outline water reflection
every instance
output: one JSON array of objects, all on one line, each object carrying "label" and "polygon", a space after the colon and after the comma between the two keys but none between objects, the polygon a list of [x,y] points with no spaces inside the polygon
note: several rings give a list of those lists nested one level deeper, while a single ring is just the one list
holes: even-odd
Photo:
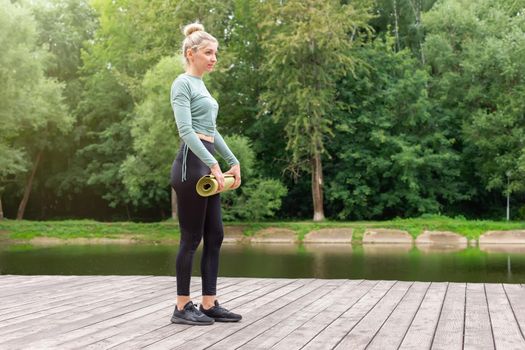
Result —
[{"label": "water reflection", "polygon": [[374,243],[372,244],[363,244],[363,248],[364,254],[371,256],[375,256],[380,255],[378,256],[393,255],[403,255],[407,253],[412,250],[413,246],[412,244],[398,243],[393,244],[383,243]]},{"label": "water reflection", "polygon": [[[439,281],[464,282],[500,282],[525,283],[525,246],[511,246],[471,247],[389,244],[369,244],[361,245],[339,244],[259,244],[229,244],[222,247],[220,270],[220,276],[291,278],[343,278],[376,280]],[[40,247],[14,245],[0,247],[0,274],[108,275],[175,275],[175,260],[178,249],[177,245],[118,245],[62,246]],[[198,249],[193,271],[194,276],[200,274],[199,264],[201,251]]]},{"label": "water reflection", "polygon": [[525,244],[486,244],[480,243],[479,245],[479,249],[486,252],[491,253],[495,253],[516,254],[525,254]]},{"label": "water reflection", "polygon": [[331,263],[333,259],[344,261],[350,257],[352,253],[352,244],[340,244],[318,243],[309,243],[304,245],[305,252],[311,256],[313,260],[312,271],[313,277],[322,278],[330,278],[326,276],[329,275],[333,278],[344,278],[344,270],[347,268],[346,265],[336,266],[332,267]]},{"label": "water reflection", "polygon": [[421,251],[427,253],[447,253],[460,252],[464,250],[468,247],[468,244],[466,243],[447,244],[441,243],[437,243],[435,244],[416,244],[417,248]]}]

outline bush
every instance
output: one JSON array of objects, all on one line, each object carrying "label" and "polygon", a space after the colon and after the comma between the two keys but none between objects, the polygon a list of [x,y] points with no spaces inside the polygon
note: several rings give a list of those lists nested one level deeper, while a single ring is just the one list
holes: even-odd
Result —
[{"label": "bush", "polygon": [[525,205],[523,205],[523,207],[522,205],[518,211],[517,219],[520,220],[525,220]]},{"label": "bush", "polygon": [[[287,190],[280,180],[261,178],[257,176],[255,161],[255,155],[247,138],[239,135],[233,135],[225,137],[226,142],[232,151],[240,161],[241,165],[243,184],[238,190],[226,192],[222,194],[223,210],[223,219],[229,221],[239,219],[247,219],[255,221],[261,220],[272,216],[280,209],[282,202],[282,197],[287,194]],[[221,169],[226,172],[229,169],[221,159]]]},{"label": "bush", "polygon": [[282,203],[282,197],[287,194],[287,189],[280,181],[273,179],[263,179],[256,182],[253,182],[243,190],[243,195],[238,204],[233,209],[237,217],[250,220],[257,221],[273,216],[280,208]]}]

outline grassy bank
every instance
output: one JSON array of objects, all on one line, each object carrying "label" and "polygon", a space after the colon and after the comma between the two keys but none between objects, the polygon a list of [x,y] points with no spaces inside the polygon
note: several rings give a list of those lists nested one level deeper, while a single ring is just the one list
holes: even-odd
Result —
[{"label": "grassy bank", "polygon": [[[3,220],[0,224],[0,235],[5,239],[25,241],[40,237],[66,239],[79,238],[128,238],[141,241],[178,241],[180,233],[177,222],[171,220],[155,223],[114,222],[106,223],[89,220],[43,221],[25,221]],[[345,222],[327,221],[320,223],[309,221],[250,222],[225,222],[226,230],[230,227],[240,227],[246,236],[251,236],[261,229],[272,227],[291,229],[297,233],[301,240],[307,232],[323,228],[335,228],[348,227],[354,230],[353,240],[359,242],[367,228],[381,228],[407,230],[414,238],[426,230],[452,231],[465,236],[470,239],[476,239],[485,232],[491,230],[502,230],[525,229],[525,222],[514,222],[479,220],[468,220],[460,218],[451,218],[439,216],[425,216],[425,217],[406,219],[397,219],[385,221],[367,221]]]},{"label": "grassy bank", "polygon": [[134,238],[140,240],[156,241],[161,240],[173,240],[179,238],[179,230],[178,223],[171,220],[162,222],[154,223],[114,222],[99,222],[91,220],[38,221],[28,221],[2,220],[0,223],[0,232],[4,237],[14,240],[27,240],[44,237],[49,238],[69,239],[80,238],[121,238],[125,237]]},{"label": "grassy bank", "polygon": [[299,234],[301,240],[305,234],[311,231],[323,228],[335,228],[346,227],[353,228],[353,241],[361,241],[364,233],[367,228],[379,228],[404,230],[408,232],[415,238],[425,230],[444,231],[451,231],[465,236],[470,239],[476,239],[482,234],[487,231],[496,230],[508,230],[525,229],[525,222],[513,222],[481,220],[468,220],[460,218],[451,218],[440,216],[425,216],[425,217],[405,219],[396,219],[384,221],[364,221],[346,222],[330,221],[319,223],[315,223],[311,221],[293,222],[253,223],[248,224],[244,232],[248,235],[252,235],[260,229],[267,227],[281,227],[291,229],[295,231]]}]

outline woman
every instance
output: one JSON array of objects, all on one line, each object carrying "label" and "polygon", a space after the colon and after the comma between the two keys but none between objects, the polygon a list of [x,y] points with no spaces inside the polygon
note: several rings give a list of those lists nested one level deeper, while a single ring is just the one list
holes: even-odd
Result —
[{"label": "woman", "polygon": [[[181,234],[180,246],[176,261],[177,293],[177,303],[171,321],[178,324],[209,325],[215,321],[230,322],[240,321],[241,317],[220,306],[216,298],[216,287],[220,249],[223,238],[223,229],[220,204],[220,193],[206,198],[199,196],[196,191],[196,184],[199,178],[210,173],[215,176],[221,191],[224,186],[224,176],[213,154],[216,150],[232,168],[224,174],[232,174],[236,180],[231,188],[239,188],[241,180],[240,164],[228,147],[216,127],[216,119],[218,111],[218,104],[208,91],[202,79],[204,74],[212,71],[217,61],[218,42],[214,37],[204,31],[204,27],[198,23],[191,23],[184,28],[185,39],[183,43],[183,53],[185,60],[186,72],[177,77],[173,83],[171,91],[171,101],[179,134],[183,143],[171,170],[171,184],[176,192],[179,222]],[[193,256],[202,238],[204,243],[201,264],[202,286],[202,302],[198,310],[190,299],[190,284]]]}]

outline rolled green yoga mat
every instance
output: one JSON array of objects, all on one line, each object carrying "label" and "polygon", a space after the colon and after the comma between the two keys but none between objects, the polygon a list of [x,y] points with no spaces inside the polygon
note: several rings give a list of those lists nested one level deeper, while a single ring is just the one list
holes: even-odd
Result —
[{"label": "rolled green yoga mat", "polygon": [[[196,185],[196,190],[198,194],[204,197],[210,196],[219,193],[218,188],[218,183],[213,175],[205,175],[199,179]],[[223,190],[219,192],[224,192],[230,190],[234,183],[235,179],[233,175],[224,175],[225,181]]]}]

